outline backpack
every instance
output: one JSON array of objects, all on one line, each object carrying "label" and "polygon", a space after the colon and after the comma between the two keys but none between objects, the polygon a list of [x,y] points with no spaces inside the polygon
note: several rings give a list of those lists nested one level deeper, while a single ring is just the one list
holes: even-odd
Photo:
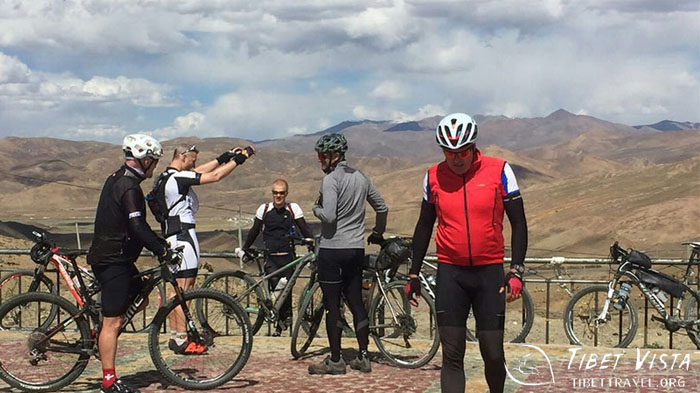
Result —
[{"label": "backpack", "polygon": [[[285,207],[288,211],[290,213],[290,217],[292,222],[292,226],[293,228],[295,218],[293,210],[291,207],[290,203],[285,203]],[[269,209],[273,204],[274,203],[266,203],[265,206],[262,217],[262,221],[264,222],[264,220]]]},{"label": "backpack", "polygon": [[163,225],[166,221],[169,215],[170,210],[187,197],[185,195],[181,195],[179,199],[171,206],[167,206],[165,198],[165,185],[172,174],[177,173],[174,171],[167,170],[161,173],[154,183],[152,190],[147,194],[145,198],[152,213],[157,222]]}]

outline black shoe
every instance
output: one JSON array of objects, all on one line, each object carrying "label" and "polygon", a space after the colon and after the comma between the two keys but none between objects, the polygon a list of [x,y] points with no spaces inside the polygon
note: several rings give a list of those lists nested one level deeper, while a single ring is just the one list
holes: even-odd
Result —
[{"label": "black shoe", "polygon": [[118,379],[118,380],[115,381],[113,385],[108,388],[103,387],[102,385],[100,392],[103,393],[140,393],[140,391],[136,389],[132,389],[126,386],[122,381]]},{"label": "black shoe", "polygon": [[272,337],[280,337],[283,329],[282,328],[278,326],[272,334]]}]

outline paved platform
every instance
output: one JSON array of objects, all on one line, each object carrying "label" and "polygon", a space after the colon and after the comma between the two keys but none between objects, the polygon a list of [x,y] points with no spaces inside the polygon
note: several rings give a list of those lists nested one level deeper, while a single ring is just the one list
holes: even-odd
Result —
[{"label": "paved platform", "polygon": [[[585,348],[577,350],[566,346],[544,345],[533,346],[507,344],[506,349],[509,374],[505,388],[506,393],[607,392],[661,393],[700,392],[700,352],[692,351]],[[427,365],[417,370],[399,369],[387,363],[378,352],[373,352],[373,373],[365,374],[348,369],[348,374],[337,376],[312,376],[307,373],[307,366],[322,359],[325,353],[294,361],[289,352],[289,337],[276,338],[256,336],[252,355],[243,371],[231,382],[211,392],[364,392],[440,392],[441,352]],[[184,389],[166,385],[153,365],[145,347],[146,335],[128,335],[121,339],[117,370],[121,379],[145,393],[179,391]],[[477,344],[469,343],[467,349],[465,371],[467,378],[467,391],[471,393],[485,393],[489,391],[483,376],[483,369]],[[100,363],[93,359],[82,376],[63,392],[98,392],[101,375]],[[352,339],[344,339],[344,347],[353,348],[355,343]],[[0,392],[13,392],[4,383],[0,381]],[[353,357],[355,353],[350,349],[343,354],[347,358]]]}]

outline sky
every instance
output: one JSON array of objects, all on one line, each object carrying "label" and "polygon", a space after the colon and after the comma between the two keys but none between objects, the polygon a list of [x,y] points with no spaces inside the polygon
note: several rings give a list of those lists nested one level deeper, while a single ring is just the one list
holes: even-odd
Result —
[{"label": "sky", "polygon": [[250,0],[86,0],[82,1],[0,0],[0,136],[48,136],[67,139],[118,142],[129,133],[147,133],[161,139],[195,135],[201,137],[228,136],[260,140],[318,131],[346,120],[377,120],[410,121],[453,112],[514,117],[542,117],[560,108],[627,125],[651,124],[664,119],[700,122],[700,0],[500,0],[496,1],[408,0]]}]

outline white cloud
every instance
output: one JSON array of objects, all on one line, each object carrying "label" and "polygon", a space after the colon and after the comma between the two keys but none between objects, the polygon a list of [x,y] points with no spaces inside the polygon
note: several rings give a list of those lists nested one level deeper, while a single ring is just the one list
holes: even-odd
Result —
[{"label": "white cloud", "polygon": [[370,96],[381,99],[392,100],[403,98],[407,94],[403,86],[400,82],[394,81],[382,81],[370,94]]},{"label": "white cloud", "polygon": [[[315,131],[350,118],[405,120],[454,111],[539,117],[559,108],[633,125],[666,119],[697,120],[700,105],[698,51],[700,4],[695,0],[666,1],[644,0],[503,0],[499,1],[411,0],[312,0],[300,2],[269,0],[175,0],[163,2],[122,0],[34,1],[8,0],[0,3],[0,128],[6,133],[52,132],[60,128],[65,135],[86,135],[94,129],[157,130],[172,137],[195,130],[202,135],[237,135],[259,140],[306,130]],[[189,125],[170,124],[177,114],[202,113],[202,119]],[[65,130],[89,130],[70,134]]]},{"label": "white cloud", "polygon": [[204,126],[207,117],[203,114],[198,112],[191,112],[185,115],[176,117],[172,126],[146,131],[141,131],[153,136],[159,140],[165,140],[175,138],[175,137],[196,135],[201,137],[206,136],[215,136],[208,133]]},{"label": "white cloud", "polygon": [[29,68],[15,57],[8,56],[1,52],[0,53],[0,84],[17,83],[24,83],[28,81],[31,74]]}]

